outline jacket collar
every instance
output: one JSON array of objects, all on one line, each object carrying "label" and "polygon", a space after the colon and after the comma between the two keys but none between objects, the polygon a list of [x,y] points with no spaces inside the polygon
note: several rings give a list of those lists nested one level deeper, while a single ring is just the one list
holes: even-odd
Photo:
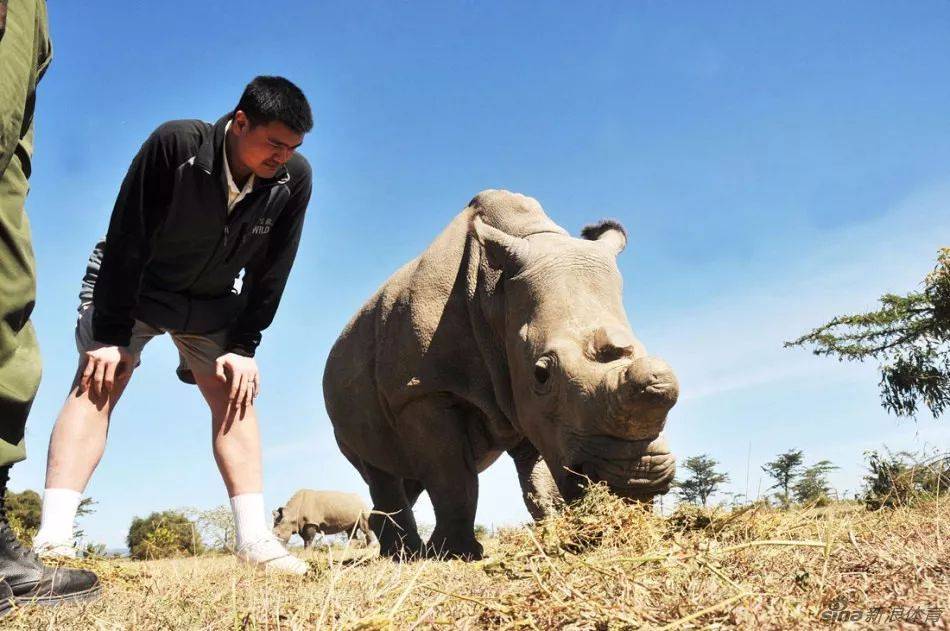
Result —
[{"label": "jacket collar", "polygon": [[[211,132],[203,141],[199,147],[194,159],[194,164],[210,175],[217,175],[227,187],[226,178],[224,172],[224,163],[223,156],[225,137],[225,127],[233,114],[229,113],[220,118],[212,127]],[[282,165],[273,177],[267,179],[256,177],[252,190],[279,184],[287,184],[290,180],[290,174],[285,165]]]}]

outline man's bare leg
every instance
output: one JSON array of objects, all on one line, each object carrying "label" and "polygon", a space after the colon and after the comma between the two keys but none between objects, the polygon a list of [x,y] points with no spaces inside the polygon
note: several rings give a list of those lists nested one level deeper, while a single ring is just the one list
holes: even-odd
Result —
[{"label": "man's bare leg", "polygon": [[70,391],[53,428],[49,446],[45,488],[63,488],[83,492],[104,452],[111,415],[129,381],[130,374],[117,378],[110,396],[97,396],[91,390],[79,393],[78,370]]},{"label": "man's bare leg", "polygon": [[253,404],[244,409],[243,414],[241,410],[230,405],[229,398],[229,386],[214,375],[195,374],[195,380],[211,411],[212,417],[212,444],[215,459],[230,497],[245,494],[262,492],[262,471],[259,427],[255,409]]},{"label": "man's bare leg", "polygon": [[212,416],[212,443],[215,459],[231,500],[237,536],[237,554],[242,560],[267,568],[300,575],[307,571],[307,564],[289,554],[272,533],[266,521],[262,491],[262,468],[259,426],[253,402],[243,408],[229,402],[230,386],[213,374],[207,375],[194,373],[195,380],[209,406]]},{"label": "man's bare leg", "polygon": [[82,369],[81,365],[74,378],[72,386],[51,433],[48,454],[46,479],[40,530],[34,538],[34,547],[43,554],[72,556],[72,534],[76,508],[87,485],[104,452],[111,415],[129,380],[130,372],[116,378],[110,395],[106,395],[90,390],[80,392],[79,379]]}]

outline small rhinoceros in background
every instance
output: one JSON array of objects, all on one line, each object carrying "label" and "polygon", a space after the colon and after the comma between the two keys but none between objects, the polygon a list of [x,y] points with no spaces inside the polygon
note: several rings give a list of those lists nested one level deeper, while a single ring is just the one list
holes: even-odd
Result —
[{"label": "small rhinoceros in background", "polygon": [[678,396],[678,383],[668,364],[649,354],[631,330],[622,302],[622,280],[615,258],[627,244],[625,230],[614,220],[587,227],[577,239],[549,219],[535,199],[504,191],[488,190],[477,195],[421,255],[398,270],[348,323],[329,354],[323,382],[326,405],[339,447],[368,484],[375,508],[369,521],[386,556],[418,555],[423,549],[411,509],[423,489],[429,493],[437,519],[426,552],[479,559],[483,551],[474,533],[479,474],[504,452],[513,456],[527,507],[536,518],[548,511],[557,493],[569,501],[582,495],[586,480],[603,481],[619,496],[645,500],[669,490],[676,464],[660,433]]},{"label": "small rhinoceros in background", "polygon": [[368,523],[369,510],[361,497],[357,494],[334,491],[324,491],[303,489],[296,492],[285,505],[273,511],[274,522],[273,533],[286,544],[293,534],[300,534],[306,548],[312,547],[317,534],[330,535],[340,533],[354,534],[357,530],[363,533],[368,546],[377,540]]}]

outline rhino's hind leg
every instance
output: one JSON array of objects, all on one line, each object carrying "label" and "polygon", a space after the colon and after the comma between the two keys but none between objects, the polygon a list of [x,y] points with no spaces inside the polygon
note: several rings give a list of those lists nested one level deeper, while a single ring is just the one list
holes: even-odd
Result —
[{"label": "rhino's hind leg", "polygon": [[422,547],[415,520],[406,495],[403,479],[380,470],[364,462],[364,469],[374,506],[368,521],[371,529],[376,535],[380,545],[380,554],[397,559],[408,559],[416,557],[421,553]]}]

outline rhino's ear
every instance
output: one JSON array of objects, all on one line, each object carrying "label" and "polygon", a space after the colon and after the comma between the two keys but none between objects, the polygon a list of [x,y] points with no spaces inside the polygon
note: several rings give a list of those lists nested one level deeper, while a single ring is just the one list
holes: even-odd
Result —
[{"label": "rhino's ear", "polygon": [[283,509],[282,507],[272,511],[272,517],[273,515],[275,525],[281,521],[283,514]]},{"label": "rhino's ear", "polygon": [[618,221],[611,219],[604,219],[597,223],[589,225],[583,228],[581,232],[581,237],[585,239],[601,242],[607,247],[616,255],[620,253],[625,247],[627,242],[627,237],[625,229]]},{"label": "rhino's ear", "polygon": [[480,214],[476,214],[472,219],[471,226],[472,232],[485,251],[489,264],[493,269],[516,272],[523,266],[527,251],[528,244],[525,240],[508,234],[496,228],[485,223],[482,219]]}]

